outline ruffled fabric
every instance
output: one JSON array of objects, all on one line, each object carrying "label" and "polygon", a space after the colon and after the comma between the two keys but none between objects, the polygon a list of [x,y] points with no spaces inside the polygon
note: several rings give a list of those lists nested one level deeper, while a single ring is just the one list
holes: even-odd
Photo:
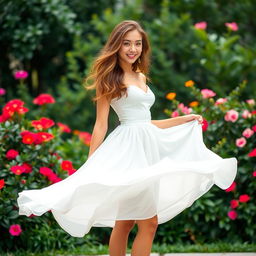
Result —
[{"label": "ruffled fabric", "polygon": [[39,216],[50,210],[61,227],[72,236],[82,237],[90,231],[91,227],[114,227],[116,220],[133,220],[146,219],[158,215],[158,223],[161,224],[170,220],[185,209],[189,207],[215,184],[222,189],[228,188],[235,179],[237,171],[237,159],[233,157],[224,159],[207,148],[204,144],[201,125],[197,121],[193,121],[165,129],[158,128],[148,119],[122,120],[121,124],[114,129],[90,157],[75,173],[64,180],[42,189],[34,190],[27,190],[20,192],[18,198],[19,214],[29,216],[33,214]]}]

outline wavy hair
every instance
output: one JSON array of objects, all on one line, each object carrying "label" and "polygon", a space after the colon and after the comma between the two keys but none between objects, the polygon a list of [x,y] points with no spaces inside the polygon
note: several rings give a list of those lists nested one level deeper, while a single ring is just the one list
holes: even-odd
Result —
[{"label": "wavy hair", "polygon": [[[142,38],[142,51],[140,57],[140,64],[138,58],[132,65],[132,70],[136,72],[139,70],[141,72],[146,76],[146,79],[150,81],[148,76],[149,70],[151,49],[148,37],[146,33],[142,28],[139,23],[133,20],[125,20],[115,26],[110,35],[106,43],[98,55],[93,62],[88,76],[84,80],[84,85],[87,90],[96,89],[96,96],[91,100],[95,102],[105,95],[108,100],[116,97],[120,98],[125,91],[127,96],[127,89],[123,82],[124,72],[118,62],[118,52],[122,45],[123,39],[127,32],[131,31],[136,30],[141,34]],[[92,84],[90,85],[89,81],[92,81]]]}]

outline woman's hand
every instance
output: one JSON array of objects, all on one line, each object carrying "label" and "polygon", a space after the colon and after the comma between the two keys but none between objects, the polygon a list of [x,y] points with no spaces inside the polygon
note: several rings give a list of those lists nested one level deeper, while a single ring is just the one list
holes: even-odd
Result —
[{"label": "woman's hand", "polygon": [[185,122],[189,122],[194,120],[198,120],[199,124],[203,124],[203,117],[201,115],[195,114],[189,114],[184,116],[185,120]]}]

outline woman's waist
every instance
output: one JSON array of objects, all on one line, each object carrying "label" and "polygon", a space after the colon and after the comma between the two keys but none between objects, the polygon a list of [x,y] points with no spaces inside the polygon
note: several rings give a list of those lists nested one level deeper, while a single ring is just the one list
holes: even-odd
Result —
[{"label": "woman's waist", "polygon": [[146,118],[144,119],[122,119],[118,121],[120,121],[120,125],[130,125],[145,124],[151,124],[151,118]]}]

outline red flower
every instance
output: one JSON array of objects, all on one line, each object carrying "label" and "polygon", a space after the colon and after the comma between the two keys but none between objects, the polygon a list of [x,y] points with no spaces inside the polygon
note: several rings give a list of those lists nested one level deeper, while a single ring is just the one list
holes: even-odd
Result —
[{"label": "red flower", "polygon": [[239,201],[237,200],[231,200],[230,203],[231,208],[233,208],[233,209],[238,207],[239,203]]},{"label": "red flower", "polygon": [[253,177],[256,177],[256,171],[253,172]]},{"label": "red flower", "polygon": [[252,113],[250,114],[255,115],[256,114],[256,110],[254,110],[250,112]]},{"label": "red flower", "polygon": [[5,182],[4,179],[1,179],[0,182],[0,190],[5,186]]},{"label": "red flower", "polygon": [[4,114],[0,115],[0,123],[2,123],[8,120],[10,117],[7,113],[2,113]]},{"label": "red flower", "polygon": [[250,200],[250,197],[246,194],[242,194],[244,195],[240,195],[239,200],[241,202],[246,202]]},{"label": "red flower", "polygon": [[53,120],[43,117],[39,120],[33,120],[31,123],[31,124],[34,128],[38,130],[47,129],[51,127],[55,124]]},{"label": "red flower", "polygon": [[51,134],[46,132],[39,132],[35,135],[38,137],[36,138],[40,140],[39,141],[45,142],[49,141],[55,137]]},{"label": "red flower", "polygon": [[6,154],[6,158],[9,160],[15,159],[19,154],[19,152],[13,149],[9,149],[11,150],[8,150]]},{"label": "red flower", "polygon": [[24,131],[20,133],[22,137],[22,142],[25,144],[32,144],[34,143],[36,145],[41,144],[41,143],[49,141],[55,137],[51,134],[46,132],[41,132],[35,133],[28,131]]},{"label": "red flower", "polygon": [[50,168],[46,167],[40,167],[40,168],[39,172],[43,175],[47,177],[52,183],[55,183],[61,181],[62,179],[57,176]]},{"label": "red flower", "polygon": [[34,133],[27,131],[22,132],[20,133],[22,137],[22,143],[27,144],[33,144],[35,140],[35,136]]},{"label": "red flower", "polygon": [[32,171],[32,166],[25,162],[22,164],[22,168],[23,166],[25,170],[24,173],[31,173]]},{"label": "red flower", "polygon": [[3,112],[2,119],[6,119],[6,120],[12,116],[13,116],[15,112],[19,114],[23,114],[28,111],[28,109],[24,107],[23,108],[24,102],[18,99],[14,99],[10,101],[6,103],[6,104],[3,108]]},{"label": "red flower", "polygon": [[24,179],[22,179],[21,182],[22,184],[26,184],[26,180]]},{"label": "red flower", "polygon": [[62,123],[58,122],[57,124],[62,132],[70,133],[71,131],[71,129],[66,125]]},{"label": "red flower", "polygon": [[22,231],[21,226],[18,224],[14,224],[16,225],[11,225],[9,229],[9,233],[13,236],[19,236]]},{"label": "red flower", "polygon": [[68,169],[68,174],[69,176],[76,172],[78,170],[74,169],[70,169],[69,171]]},{"label": "red flower", "polygon": [[19,175],[25,172],[25,168],[24,167],[20,165],[15,165],[17,166],[12,166],[10,169],[14,174]]},{"label": "red flower", "polygon": [[20,107],[19,110],[18,108],[16,112],[19,114],[21,114],[21,115],[26,113],[26,111],[27,113],[29,109],[24,107]]},{"label": "red flower", "polygon": [[255,124],[252,128],[253,131],[256,132],[256,126]]},{"label": "red flower", "polygon": [[249,154],[248,152],[248,156],[251,157],[256,157],[256,148],[254,148]]},{"label": "red flower", "polygon": [[62,170],[66,170],[67,171],[73,169],[73,166],[71,161],[65,160],[63,162],[62,160],[61,166]]},{"label": "red flower", "polygon": [[46,167],[40,167],[39,172],[43,175],[47,177],[49,177],[53,172],[50,168]]},{"label": "red flower", "polygon": [[226,192],[234,191],[236,188],[236,182],[234,181],[229,188],[225,189]]},{"label": "red flower", "polygon": [[56,183],[62,180],[60,177],[59,177],[54,173],[52,173],[52,174],[48,176],[48,178],[52,183]]},{"label": "red flower", "polygon": [[90,133],[86,132],[82,132],[80,131],[78,135],[81,140],[82,140],[84,144],[89,145],[90,145],[91,137],[92,135]]},{"label": "red flower", "polygon": [[203,119],[203,123],[202,128],[203,132],[207,131],[209,125],[208,124],[207,120],[205,119]]},{"label": "red flower", "polygon": [[232,210],[228,212],[228,217],[233,220],[235,220],[237,217],[238,216],[236,211],[234,210]]},{"label": "red flower", "polygon": [[47,94],[41,94],[33,100],[33,103],[39,105],[50,104],[55,103],[55,100],[51,95]]}]

